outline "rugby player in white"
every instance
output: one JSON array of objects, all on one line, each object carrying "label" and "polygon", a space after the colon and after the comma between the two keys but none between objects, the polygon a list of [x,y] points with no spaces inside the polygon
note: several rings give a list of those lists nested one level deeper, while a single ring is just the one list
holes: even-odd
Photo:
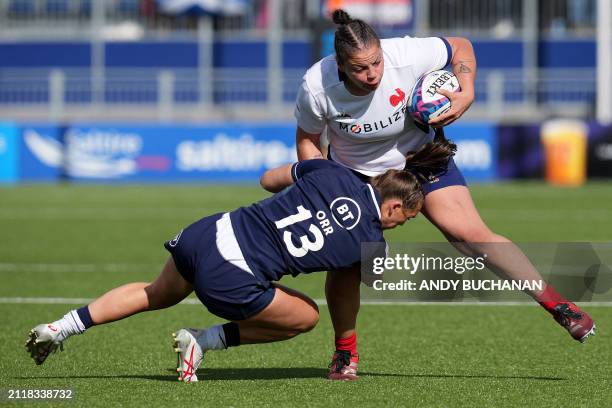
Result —
[{"label": "rugby player in white", "polygon": [[[407,153],[434,139],[444,140],[441,128],[460,118],[473,102],[476,59],[471,42],[464,38],[405,38],[380,39],[372,28],[362,20],[352,19],[343,9],[333,12],[333,20],[338,26],[335,36],[335,54],[322,59],[307,71],[298,93],[295,115],[297,122],[296,141],[299,160],[323,157],[320,146],[321,134],[326,130],[330,144],[328,158],[356,171],[364,177],[376,176],[388,169],[402,169]],[[504,250],[488,256],[488,266],[507,279],[534,281],[542,280],[541,276],[518,247],[506,238],[491,231],[480,217],[461,173],[451,159],[446,171],[431,175],[423,185],[426,195],[423,213],[458,249],[469,255],[481,254],[493,248],[492,243],[505,243]],[[327,275],[326,296],[336,336],[336,352],[333,357],[329,377],[334,378],[342,371],[354,372],[358,361],[355,326],[359,305],[359,274],[355,272],[352,280],[331,270]],[[449,63],[460,84],[460,91],[453,93],[443,90],[437,91],[450,99],[452,107],[448,112],[430,121],[430,127],[418,128],[406,113],[407,98],[419,77],[431,71],[441,69]],[[595,326],[589,315],[564,298],[548,284],[544,290],[527,292],[540,304],[577,340],[583,342],[594,330]],[[351,355],[350,368],[343,355],[347,353]]]}]

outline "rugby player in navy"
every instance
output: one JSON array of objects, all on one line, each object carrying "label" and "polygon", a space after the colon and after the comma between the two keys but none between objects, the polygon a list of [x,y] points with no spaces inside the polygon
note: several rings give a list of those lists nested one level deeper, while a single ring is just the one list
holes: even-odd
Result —
[{"label": "rugby player in navy", "polygon": [[175,350],[178,354],[179,381],[197,382],[196,371],[206,351],[247,344],[285,340],[312,329],[318,323],[319,313],[316,304],[304,294],[274,283],[284,276],[334,269],[354,268],[360,266],[362,242],[379,242],[385,248],[382,230],[401,225],[420,211],[424,196],[418,179],[407,170],[390,170],[366,183],[348,168],[326,160],[310,160],[267,171],[260,182],[268,189],[281,192],[267,199],[247,207],[206,217],[190,225],[164,245],[171,254],[159,277],[152,283],[132,283],[113,289],[86,306],[72,311],[53,323],[37,325],[31,332],[25,346],[37,364],[42,364],[50,353],[63,348],[63,342],[70,336],[82,333],[91,326],[112,322],[140,312],[165,308],[177,304],[193,291],[210,312],[231,322],[201,330],[181,329],[174,335]]}]

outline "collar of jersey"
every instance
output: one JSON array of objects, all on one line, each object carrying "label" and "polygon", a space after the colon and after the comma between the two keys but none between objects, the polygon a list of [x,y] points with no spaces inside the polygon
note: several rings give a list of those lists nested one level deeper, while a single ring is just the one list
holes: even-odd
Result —
[{"label": "collar of jersey", "polygon": [[378,192],[373,188],[371,184],[368,183],[366,184],[370,192],[371,197],[377,212],[379,219],[381,219],[381,213],[380,208],[381,202],[381,198]]}]

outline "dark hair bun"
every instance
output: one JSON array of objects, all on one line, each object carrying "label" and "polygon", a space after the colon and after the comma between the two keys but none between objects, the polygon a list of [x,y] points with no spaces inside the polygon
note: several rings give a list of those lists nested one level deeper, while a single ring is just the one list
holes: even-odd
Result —
[{"label": "dark hair bun", "polygon": [[346,25],[352,22],[353,20],[347,12],[342,9],[336,9],[333,13],[332,15],[332,19],[335,24],[340,25]]}]

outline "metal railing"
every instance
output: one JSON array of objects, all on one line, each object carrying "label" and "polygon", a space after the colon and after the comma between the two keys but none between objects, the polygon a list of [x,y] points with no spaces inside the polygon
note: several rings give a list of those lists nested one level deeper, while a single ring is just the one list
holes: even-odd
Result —
[{"label": "metal railing", "polygon": [[[106,71],[102,89],[96,89],[90,70],[75,69],[65,70],[38,70],[0,70],[0,114],[21,107],[38,107],[40,115],[53,120],[69,118],[75,110],[89,108],[94,115],[103,116],[110,108],[133,107],[141,111],[136,115],[165,120],[180,118],[184,110],[195,109],[206,113],[202,118],[223,120],[229,115],[235,118],[246,118],[256,113],[273,115],[275,119],[289,119],[304,70],[283,70],[277,95],[270,95],[267,69],[214,69],[210,85],[213,89],[202,89],[199,70],[187,69],[162,70],[146,69],[115,69]],[[494,120],[515,119],[532,120],[540,118],[543,112],[547,114],[562,113],[580,117],[592,113],[596,93],[594,69],[565,70],[551,69],[532,72],[518,69],[506,70],[480,70],[477,82],[473,118]],[[271,100],[281,100],[278,116],[269,110]]]},{"label": "metal railing", "polygon": [[[155,0],[0,0],[0,38],[35,38],[46,39],[53,37],[84,39],[96,34],[92,32],[93,20],[97,18],[103,20],[105,25],[103,34],[110,38],[136,39],[149,36],[196,35],[199,17],[195,15],[171,15],[164,13]],[[537,25],[542,34],[560,36],[593,35],[596,13],[595,0],[414,0],[417,20],[414,25],[424,27],[428,32],[440,34],[453,33],[457,35],[485,36],[495,38],[520,37],[525,25],[525,14],[534,12],[538,14]],[[269,26],[271,19],[270,0],[250,0],[242,16],[214,16],[213,25],[218,35],[261,35]],[[293,35],[306,35],[313,21],[320,16],[323,0],[281,0],[280,23],[285,31]]]},{"label": "metal railing", "polygon": [[596,0],[427,0],[421,4],[429,17],[429,28],[435,31],[474,36],[485,36],[495,38],[520,37],[526,27],[527,13],[537,13],[537,27],[542,35],[551,36],[593,36],[595,30]]},{"label": "metal railing", "polygon": [[[95,19],[102,20],[104,24],[102,36],[106,38],[132,40],[147,37],[196,35],[200,15],[196,14],[176,15],[165,13],[154,0],[0,0],[0,38],[32,38],[47,39],[55,37],[84,39],[97,34],[92,32]],[[211,17],[214,28],[218,34],[262,35],[268,27],[270,20],[269,0],[251,0],[247,4],[243,14],[234,16],[217,16]],[[290,32],[305,32],[318,10],[318,0],[284,0],[279,3],[281,8],[280,19],[283,29]]]},{"label": "metal railing", "polygon": [[[154,0],[0,0],[0,40],[75,38],[91,41],[91,69],[0,69],[0,116],[24,118],[85,118],[108,119],[123,117],[167,120],[187,117],[197,119],[219,119],[253,117],[290,119],[296,92],[304,69],[287,70],[282,68],[282,42],[289,37],[308,38],[308,28],[312,18],[320,13],[321,0],[252,0],[243,16],[200,19],[196,16],[168,16],[158,11]],[[524,40],[523,69],[479,70],[476,102],[468,115],[477,119],[504,120],[510,118],[528,120],[559,112],[584,116],[591,115],[595,98],[595,70],[537,70],[539,35],[592,35],[596,0],[435,0],[414,0],[418,18],[414,27],[418,35],[458,35],[502,37],[517,36]],[[152,35],[170,38],[177,35],[197,36],[198,42],[198,69],[108,69],[105,63],[105,42],[112,39],[140,39]],[[213,69],[213,40],[224,34],[267,39],[267,69]]]}]

